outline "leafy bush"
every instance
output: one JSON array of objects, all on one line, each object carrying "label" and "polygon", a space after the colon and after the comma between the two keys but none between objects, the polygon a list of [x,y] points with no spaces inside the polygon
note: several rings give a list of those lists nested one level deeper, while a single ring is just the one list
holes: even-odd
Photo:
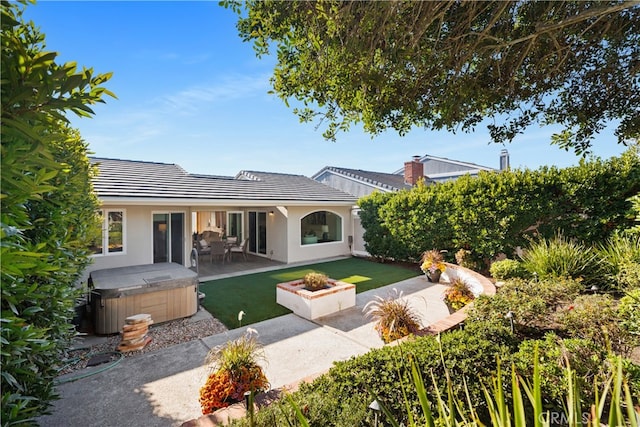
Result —
[{"label": "leafy bush", "polygon": [[490,267],[490,272],[491,276],[497,280],[504,280],[514,278],[525,278],[529,276],[526,270],[520,261],[509,259],[506,259],[493,262]]},{"label": "leafy bush", "polygon": [[2,202],[0,239],[2,243],[0,255],[2,291],[1,359],[2,425],[27,425],[36,417],[43,414],[56,396],[53,383],[62,354],[74,332],[71,322],[77,291],[75,287],[90,259],[87,251],[89,230],[95,223],[95,213],[98,205],[91,186],[92,168],[87,157],[87,146],[78,133],[70,127],[64,113],[72,111],[81,116],[91,116],[90,105],[101,101],[103,95],[111,93],[101,87],[110,75],[93,75],[91,68],[77,71],[75,63],[55,64],[56,53],[44,51],[44,36],[37,31],[32,23],[24,23],[22,16],[25,5],[17,2],[2,2],[2,95],[1,160]]},{"label": "leafy bush", "polygon": [[373,300],[367,303],[363,309],[367,317],[373,318],[376,321],[375,328],[381,338],[386,344],[409,335],[417,333],[421,328],[420,319],[419,315],[411,308],[407,300],[403,297],[402,293],[395,290],[385,298],[376,295]]},{"label": "leafy bush", "polygon": [[633,341],[634,345],[640,345],[640,287],[631,291],[621,299],[617,308],[617,314],[620,320],[620,325]]},{"label": "leafy bush", "polygon": [[513,322],[516,326],[533,327],[539,326],[546,327],[552,322],[557,309],[572,302],[579,294],[583,287],[581,282],[566,278],[551,278],[546,280],[536,281],[527,281],[520,279],[513,279],[506,281],[497,294],[490,297],[482,295],[476,299],[472,308],[469,313],[469,321],[480,321],[484,320],[506,324],[510,323],[506,313],[511,313]]},{"label": "leafy bush", "polygon": [[463,267],[476,271],[480,271],[484,268],[482,257],[478,257],[471,251],[467,249],[461,248],[455,254],[455,260],[457,264]]},{"label": "leafy bush", "polygon": [[523,264],[526,270],[542,279],[560,277],[566,277],[579,278],[584,277],[589,278],[593,277],[593,273],[597,271],[598,263],[597,256],[592,248],[577,242],[573,239],[567,239],[561,235],[557,235],[551,239],[542,239],[530,245],[523,255]]},{"label": "leafy bush", "polygon": [[582,396],[586,401],[594,399],[592,385],[595,379],[600,380],[606,370],[605,363],[607,356],[606,348],[587,339],[562,339],[553,333],[549,333],[541,340],[526,340],[522,342],[518,350],[512,357],[519,374],[525,377],[532,378],[534,362],[534,348],[538,346],[538,358],[541,386],[545,399],[544,403],[547,409],[561,410],[564,398],[568,394],[567,383],[558,380],[563,377],[562,372],[568,365],[574,370]]},{"label": "leafy bush", "polygon": [[615,300],[608,295],[581,295],[575,299],[569,307],[561,312],[558,319],[562,326],[571,336],[589,340],[604,348],[610,348],[619,353],[629,351],[629,343],[625,333],[620,327],[620,320],[617,313]]},{"label": "leafy bush", "polygon": [[525,247],[533,235],[550,239],[561,229],[566,238],[578,239],[588,245],[603,241],[616,231],[631,228],[635,218],[628,215],[632,202],[630,198],[640,192],[640,158],[637,144],[620,156],[604,161],[597,159],[582,162],[579,166],[563,169],[544,167],[536,171],[520,170],[481,173],[476,177],[464,176],[454,181],[428,186],[420,184],[410,190],[393,193],[374,193],[359,200],[360,214],[367,250],[373,257],[417,262],[424,247],[439,247],[453,253],[461,247],[468,252],[467,261],[474,264],[474,269],[481,270],[500,252],[512,257],[518,247]]}]

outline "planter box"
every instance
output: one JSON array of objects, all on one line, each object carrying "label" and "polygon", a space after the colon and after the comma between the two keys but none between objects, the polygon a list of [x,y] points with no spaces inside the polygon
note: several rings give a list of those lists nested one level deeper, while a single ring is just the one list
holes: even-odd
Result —
[{"label": "planter box", "polygon": [[324,316],[355,306],[355,285],[331,279],[328,279],[328,288],[316,291],[311,291],[304,289],[303,280],[299,280],[277,284],[276,297],[277,303],[289,309],[299,316],[311,320]]}]

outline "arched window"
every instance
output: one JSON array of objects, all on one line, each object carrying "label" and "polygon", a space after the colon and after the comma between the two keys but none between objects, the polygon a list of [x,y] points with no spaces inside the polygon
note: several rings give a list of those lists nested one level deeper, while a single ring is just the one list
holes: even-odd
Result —
[{"label": "arched window", "polygon": [[307,215],[301,219],[301,244],[304,245],[337,241],[342,241],[342,218],[334,213],[326,211],[317,211]]}]

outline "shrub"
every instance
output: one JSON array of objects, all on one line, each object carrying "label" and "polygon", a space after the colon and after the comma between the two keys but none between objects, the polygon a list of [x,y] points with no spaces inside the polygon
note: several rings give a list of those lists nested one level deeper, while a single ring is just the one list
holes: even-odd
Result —
[{"label": "shrub", "polygon": [[321,273],[314,272],[310,272],[304,276],[303,281],[307,290],[314,291],[320,290],[326,287],[328,280],[327,276]]},{"label": "shrub", "polygon": [[514,279],[508,280],[496,295],[490,297],[482,295],[475,300],[473,308],[469,312],[470,321],[485,320],[506,324],[510,321],[505,317],[510,311],[515,325],[520,325],[526,327],[539,327],[548,328],[559,308],[570,303],[574,298],[578,296],[583,286],[580,281],[564,278],[550,279],[540,281],[527,281],[520,279]]},{"label": "shrub", "polygon": [[455,260],[457,264],[463,267],[476,271],[482,271],[484,267],[483,259],[471,251],[467,249],[461,248],[455,254]]},{"label": "shrub", "polygon": [[75,63],[57,64],[55,52],[45,51],[44,37],[33,24],[24,22],[22,15],[28,2],[2,2],[2,90],[1,162],[2,204],[0,223],[1,261],[0,275],[2,298],[1,347],[2,371],[0,388],[2,395],[0,419],[4,425],[29,425],[36,416],[43,415],[56,395],[53,383],[64,352],[75,331],[71,323],[80,277],[90,261],[88,250],[88,234],[94,223],[98,202],[92,192],[91,181],[93,170],[87,157],[87,145],[76,131],[69,126],[66,116],[71,111],[83,116],[92,116],[90,105],[101,101],[103,95],[111,94],[101,86],[110,75],[96,75],[88,68],[78,71]]},{"label": "shrub", "polygon": [[636,345],[640,345],[640,288],[631,291],[621,299],[617,308],[617,314],[620,320],[620,325],[633,341]]},{"label": "shrub", "polygon": [[418,185],[410,190],[393,193],[377,193],[361,198],[358,202],[367,250],[375,257],[416,262],[425,247],[437,247],[453,251],[459,248],[469,250],[474,261],[482,261],[481,266],[500,253],[513,254],[517,247],[524,247],[533,234],[551,239],[557,230],[563,230],[565,236],[579,239],[589,245],[603,241],[617,229],[623,230],[633,226],[634,216],[627,215],[631,204],[630,198],[640,192],[640,158],[637,147],[633,146],[619,157],[603,161],[598,159],[582,162],[579,166],[563,169],[544,167],[537,170],[513,170],[496,173],[481,173],[476,177],[463,176],[456,180],[432,186]]},{"label": "shrub", "polygon": [[504,280],[514,278],[524,278],[528,277],[527,272],[522,263],[516,260],[508,259],[503,259],[505,260],[496,261],[491,264],[490,268],[490,272],[491,276],[497,280]]},{"label": "shrub", "polygon": [[363,310],[367,316],[374,319],[376,323],[375,328],[382,340],[386,343],[391,342],[417,332],[421,329],[420,319],[418,314],[410,307],[408,301],[403,297],[402,292],[395,291],[385,298],[375,295],[375,299],[366,304]]},{"label": "shrub", "polygon": [[444,302],[455,311],[460,309],[474,300],[475,296],[465,281],[457,277],[444,292]]},{"label": "shrub", "polygon": [[606,289],[619,292],[623,292],[626,290],[640,287],[640,236],[633,236],[629,234],[616,233],[603,245],[596,246],[595,250],[598,257],[601,261],[598,272],[598,278],[600,279],[597,284],[600,289]]},{"label": "shrub", "polygon": [[210,365],[211,371],[204,386],[200,390],[200,402],[203,414],[207,414],[243,399],[245,391],[257,392],[269,389],[269,383],[257,361],[264,360],[263,349],[252,330],[248,329],[244,336],[220,346],[214,347],[209,351],[205,360],[205,364]]},{"label": "shrub", "polygon": [[[481,412],[485,406],[480,378],[489,378],[496,368],[496,357],[508,359],[506,348],[499,342],[484,338],[482,328],[471,331],[458,330],[435,337],[418,337],[395,346],[388,346],[372,350],[361,356],[335,363],[329,372],[308,383],[301,384],[299,391],[292,395],[293,400],[312,425],[349,427],[374,425],[373,412],[367,408],[374,398],[372,392],[386,403],[394,416],[407,426],[407,418],[402,385],[410,385],[412,381],[409,367],[414,360],[424,378],[435,378],[438,390],[443,393],[447,385],[445,370],[449,371],[456,397],[467,400],[462,378],[466,378],[471,403]],[[272,405],[259,412],[260,426],[287,425],[296,425],[292,410]],[[419,408],[418,396],[415,391],[409,388],[406,396],[411,407]],[[436,387],[428,380],[427,396],[430,402],[436,402]],[[239,421],[238,425],[247,425],[246,421]],[[291,423],[287,423],[283,418],[287,418]]]},{"label": "shrub", "polygon": [[572,239],[567,239],[559,234],[551,239],[541,239],[530,246],[523,254],[523,264],[526,270],[542,279],[558,277],[589,278],[593,277],[593,272],[597,270],[598,263],[596,255],[592,247],[581,244]]},{"label": "shrub", "polygon": [[541,386],[547,409],[562,409],[563,398],[569,391],[565,382],[559,380],[563,375],[563,369],[569,366],[575,371],[582,397],[588,400],[593,400],[593,390],[591,386],[596,379],[600,380],[606,370],[605,363],[607,356],[606,348],[587,339],[576,338],[572,339],[562,339],[553,333],[549,333],[541,340],[526,340],[521,343],[518,350],[512,357],[519,374],[525,377],[532,378],[534,362],[534,348],[538,346],[538,357]]},{"label": "shrub", "polygon": [[615,300],[608,295],[583,295],[576,298],[567,309],[561,312],[558,319],[564,329],[573,337],[590,340],[605,348],[610,348],[616,352],[625,352],[629,350],[628,341],[620,326],[620,320],[617,313]]}]

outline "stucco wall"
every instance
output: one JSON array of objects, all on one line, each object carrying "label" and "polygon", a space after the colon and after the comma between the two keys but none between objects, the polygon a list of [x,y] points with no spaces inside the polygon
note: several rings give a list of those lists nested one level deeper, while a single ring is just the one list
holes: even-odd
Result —
[{"label": "stucco wall", "polygon": [[273,208],[274,215],[267,215],[267,255],[273,260],[287,263],[288,252],[287,243],[287,235],[288,231],[287,226],[287,220],[288,210],[281,207],[279,208]]},{"label": "stucco wall", "polygon": [[183,245],[185,265],[188,265],[191,248],[191,211],[185,207],[178,208],[174,207],[168,208],[161,206],[132,206],[104,205],[104,209],[116,210],[120,209],[124,211],[125,231],[125,252],[92,257],[94,262],[87,268],[84,275],[86,279],[91,271],[101,269],[153,263],[153,246],[152,229],[153,213],[180,212],[185,214],[184,234]]},{"label": "stucco wall", "polygon": [[[349,235],[353,235],[352,222],[350,217],[351,207],[316,208],[310,207],[290,207],[288,211],[287,236],[287,243],[289,250],[288,258],[286,262],[290,263],[313,260],[338,256],[349,256],[350,252],[347,239]],[[301,243],[301,226],[300,222],[303,217],[319,210],[325,210],[334,213],[342,218],[342,241],[303,245]]]}]

